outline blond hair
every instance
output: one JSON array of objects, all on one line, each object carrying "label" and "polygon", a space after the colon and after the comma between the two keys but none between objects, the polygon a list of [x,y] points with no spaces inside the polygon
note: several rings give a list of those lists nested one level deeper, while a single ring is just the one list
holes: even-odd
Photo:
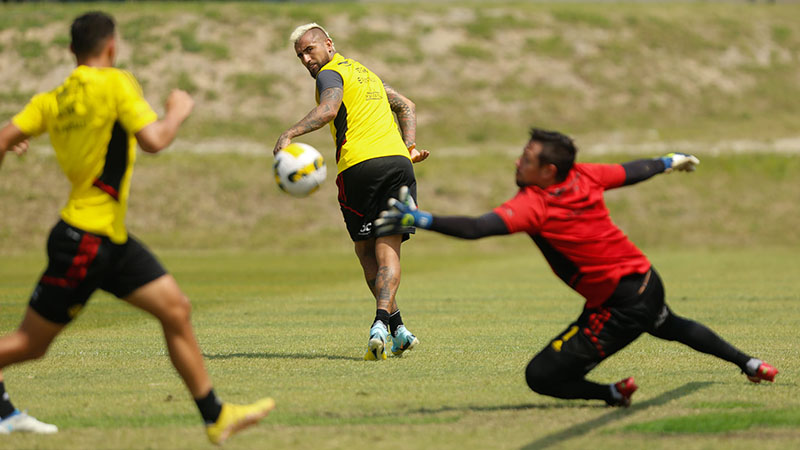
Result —
[{"label": "blond hair", "polygon": [[307,32],[313,29],[318,29],[322,31],[329,40],[330,38],[332,43],[333,42],[330,36],[326,30],[320,25],[313,22],[298,26],[291,34],[289,39],[292,44],[296,44],[299,39]]}]

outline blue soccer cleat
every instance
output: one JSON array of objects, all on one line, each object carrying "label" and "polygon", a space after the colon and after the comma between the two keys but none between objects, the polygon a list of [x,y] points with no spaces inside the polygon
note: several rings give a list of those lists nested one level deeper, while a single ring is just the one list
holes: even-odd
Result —
[{"label": "blue soccer cleat", "polygon": [[420,341],[410,332],[406,329],[404,325],[400,325],[397,329],[392,339],[393,342],[391,350],[394,356],[401,357],[405,351],[413,349]]}]

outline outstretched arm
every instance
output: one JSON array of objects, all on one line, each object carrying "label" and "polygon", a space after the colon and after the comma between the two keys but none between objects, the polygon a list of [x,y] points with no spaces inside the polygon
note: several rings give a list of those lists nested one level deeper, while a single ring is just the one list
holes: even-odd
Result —
[{"label": "outstretched arm", "polygon": [[509,234],[508,228],[501,218],[495,212],[490,212],[477,217],[453,216],[432,216],[432,220],[430,230],[439,232],[443,234],[464,239],[477,239],[489,236]]},{"label": "outstretched arm", "polygon": [[10,122],[0,129],[0,164],[1,166],[6,151],[12,151],[18,155],[24,154],[28,148],[28,136],[23,133],[17,126]]},{"label": "outstretched arm", "polygon": [[402,138],[406,146],[409,150],[411,158],[413,162],[421,162],[429,156],[429,151],[416,148],[416,119],[415,104],[409,99],[398,92],[388,84],[384,83],[384,86],[391,109],[397,116]]},{"label": "outstretched arm", "polygon": [[387,232],[399,230],[406,227],[413,226],[438,232],[444,234],[465,239],[476,239],[488,236],[509,234],[508,228],[500,217],[494,211],[478,217],[454,216],[436,216],[418,209],[413,199],[408,193],[408,188],[404,186],[400,190],[399,199],[389,199],[389,209],[382,212],[380,216],[374,223],[379,232]]},{"label": "outstretched arm", "polygon": [[146,126],[135,134],[139,146],[146,152],[151,153],[156,153],[167,147],[175,138],[181,125],[189,116],[194,106],[194,101],[188,93],[182,90],[176,89],[171,92],[166,101],[165,106],[165,114],[163,118]]},{"label": "outstretched arm", "polygon": [[321,128],[326,124],[333,120],[337,115],[343,99],[343,89],[339,87],[332,87],[321,91],[319,105],[313,109],[301,120],[281,134],[274,147],[273,154],[288,146],[293,138]]},{"label": "outstretched arm", "polygon": [[635,160],[622,164],[626,177],[623,185],[631,185],[648,179],[657,174],[664,173],[669,173],[674,170],[683,171],[694,171],[696,167],[700,162],[699,159],[692,155],[681,153],[671,153],[662,157],[650,159]]}]

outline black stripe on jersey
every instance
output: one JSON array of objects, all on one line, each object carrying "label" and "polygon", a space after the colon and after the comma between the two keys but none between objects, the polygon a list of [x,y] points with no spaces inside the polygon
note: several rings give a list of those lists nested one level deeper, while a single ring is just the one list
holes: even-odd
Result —
[{"label": "black stripe on jersey", "polygon": [[334,126],[336,130],[336,162],[338,162],[340,158],[341,150],[346,141],[347,123],[347,109],[344,103],[342,103],[335,119],[334,120]]},{"label": "black stripe on jersey", "polygon": [[102,174],[92,184],[112,196],[115,200],[119,200],[119,192],[121,185],[122,179],[126,171],[128,163],[128,134],[117,120],[114,125],[107,150],[105,163]]},{"label": "black stripe on jersey", "polygon": [[557,276],[569,286],[574,288],[580,281],[583,275],[581,274],[577,265],[552,246],[547,239],[538,234],[531,236],[538,247]]}]

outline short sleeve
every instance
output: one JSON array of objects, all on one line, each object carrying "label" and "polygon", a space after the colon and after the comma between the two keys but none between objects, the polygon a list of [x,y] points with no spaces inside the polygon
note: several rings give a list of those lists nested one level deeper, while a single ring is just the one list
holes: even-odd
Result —
[{"label": "short sleeve", "polygon": [[546,203],[541,194],[531,187],[527,187],[520,190],[517,195],[493,210],[503,221],[506,225],[510,233],[522,232],[533,233],[537,233],[542,226],[546,217]]},{"label": "short sleeve", "polygon": [[579,170],[592,179],[605,189],[610,189],[622,186],[624,184],[626,177],[625,168],[620,164],[597,164],[585,163],[578,165]]},{"label": "short sleeve", "polygon": [[329,88],[337,87],[339,88],[343,88],[343,79],[341,75],[334,70],[323,70],[318,73],[316,81],[317,92],[320,93]]},{"label": "short sleeve", "polygon": [[119,119],[123,127],[130,133],[135,134],[146,126],[156,121],[158,117],[149,104],[143,97],[142,89],[131,73],[124,71],[119,71],[118,82],[118,88],[116,93],[117,103],[117,111]]},{"label": "short sleeve", "polygon": [[22,111],[12,118],[12,123],[24,134],[31,137],[40,135],[46,131],[46,124],[44,110],[44,106],[45,94],[38,94],[32,98]]}]

